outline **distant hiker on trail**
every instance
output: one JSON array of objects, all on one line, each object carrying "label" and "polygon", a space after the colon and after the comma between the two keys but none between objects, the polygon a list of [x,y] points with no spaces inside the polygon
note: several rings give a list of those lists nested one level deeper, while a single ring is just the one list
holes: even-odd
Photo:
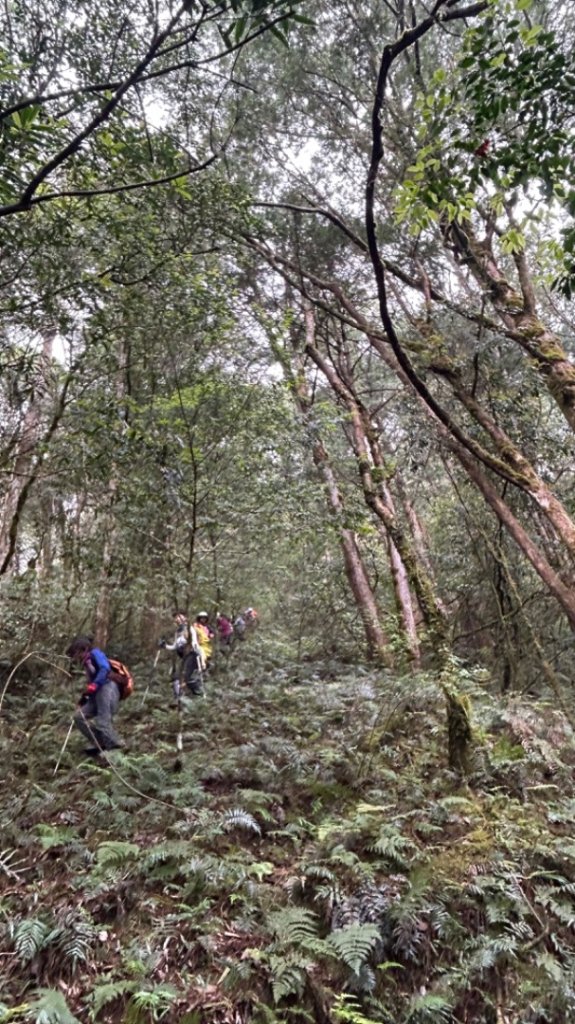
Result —
[{"label": "distant hiker on trail", "polygon": [[200,647],[204,656],[206,670],[209,666],[213,651],[213,639],[215,635],[213,630],[209,624],[209,617],[207,612],[201,611],[196,616],[194,624]]},{"label": "distant hiker on trail", "polygon": [[74,718],[74,724],[93,745],[85,750],[86,755],[97,756],[103,752],[123,747],[124,745],[113,725],[113,719],[120,701],[120,690],[118,684],[110,678],[111,665],[103,651],[93,645],[91,639],[86,636],[79,636],[73,640],[66,653],[71,659],[84,667],[87,681],[86,689],[80,700]]},{"label": "distant hiker on trail", "polygon": [[232,646],[234,633],[234,628],[231,619],[225,615],[218,613],[216,620],[216,624],[220,648],[224,650],[228,649]]},{"label": "distant hiker on trail", "polygon": [[234,618],[233,625],[234,634],[235,638],[243,641],[245,638],[246,628],[246,622],[244,617],[241,613]]},{"label": "distant hiker on trail", "polygon": [[258,612],[252,607],[248,607],[235,618],[233,624],[234,633],[238,639],[245,640],[247,631],[253,629],[257,625],[258,619]]},{"label": "distant hiker on trail", "polygon": [[169,644],[164,640],[159,641],[159,646],[165,650],[174,652],[175,660],[172,682],[174,695],[177,699],[182,695],[184,690],[193,695],[200,695],[204,694],[202,673],[205,666],[204,656],[200,646],[196,630],[188,621],[186,613],[180,610],[174,613],[174,619],[176,630],[173,643]]},{"label": "distant hiker on trail", "polygon": [[246,622],[247,627],[251,629],[256,627],[258,622],[258,614],[255,608],[249,607],[243,612],[243,616]]}]

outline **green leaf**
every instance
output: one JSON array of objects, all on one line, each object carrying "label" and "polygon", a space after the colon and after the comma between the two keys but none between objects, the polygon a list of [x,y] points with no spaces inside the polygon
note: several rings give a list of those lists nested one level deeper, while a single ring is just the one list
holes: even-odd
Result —
[{"label": "green leaf", "polygon": [[361,966],[365,963],[374,947],[381,938],[379,930],[374,924],[353,924],[330,934],[326,941],[333,947],[339,958],[357,974],[360,970]]},{"label": "green leaf", "polygon": [[80,1024],[79,1020],[73,1014],[70,1010],[63,994],[58,990],[42,988],[38,990],[37,998],[29,1004],[28,1017],[36,1024]]},{"label": "green leaf", "polygon": [[100,844],[96,852],[96,863],[102,867],[118,867],[134,860],[140,853],[140,847],[133,843],[118,841],[110,841]]}]

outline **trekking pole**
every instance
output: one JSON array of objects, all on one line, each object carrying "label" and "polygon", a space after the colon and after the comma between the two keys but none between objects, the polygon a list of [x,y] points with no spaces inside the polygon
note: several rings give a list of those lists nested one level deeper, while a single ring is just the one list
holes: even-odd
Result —
[{"label": "trekking pole", "polygon": [[162,648],[159,648],[156,654],[153,664],[152,669],[140,706],[140,708],[144,706],[150,687],[151,680],[155,677],[155,673],[159,658]]},{"label": "trekking pole", "polygon": [[55,775],[58,770],[69,740],[74,724],[74,719],[72,719],[64,742],[59,755],[58,760],[54,769],[53,775]]}]

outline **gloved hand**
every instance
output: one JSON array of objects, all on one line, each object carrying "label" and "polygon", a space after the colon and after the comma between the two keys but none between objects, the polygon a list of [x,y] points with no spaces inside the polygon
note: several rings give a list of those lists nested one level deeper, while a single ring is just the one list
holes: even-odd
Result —
[{"label": "gloved hand", "polygon": [[161,649],[165,649],[167,645],[167,642],[165,638],[161,638],[158,643],[158,647]]},{"label": "gloved hand", "polygon": [[78,708],[82,707],[88,702],[89,698],[87,694],[83,693],[80,698],[78,702]]}]

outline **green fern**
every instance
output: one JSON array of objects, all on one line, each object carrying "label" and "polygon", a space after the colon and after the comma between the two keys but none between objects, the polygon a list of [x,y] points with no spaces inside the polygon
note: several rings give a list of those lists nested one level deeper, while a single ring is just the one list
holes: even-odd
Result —
[{"label": "green fern", "polygon": [[162,984],[150,989],[140,989],[133,994],[128,1005],[125,1016],[125,1024],[142,1024],[146,1021],[159,1022],[168,1014],[173,1003],[178,997],[178,992],[172,985]]},{"label": "green fern", "polygon": [[291,962],[282,957],[276,956],[270,956],[271,983],[273,998],[276,1004],[286,997],[291,996],[301,999],[306,985],[307,976],[306,970],[309,965],[305,962]]},{"label": "green fern", "polygon": [[[283,1013],[279,1016],[273,1008],[259,1001],[254,1002],[254,1009],[256,1012],[253,1019],[258,1024],[285,1024],[285,1017]],[[200,1024],[200,1020],[192,1022],[194,1024]],[[182,1024],[181,1020],[178,1024]]]},{"label": "green fern", "polygon": [[565,899],[557,899],[557,890],[550,886],[542,886],[537,889],[536,896],[537,903],[543,906],[552,913],[564,924],[571,930],[575,930],[575,909],[572,902]]},{"label": "green fern", "polygon": [[267,922],[272,931],[284,944],[298,946],[306,943],[317,938],[318,919],[316,914],[305,908],[286,908],[268,915]]},{"label": "green fern", "polygon": [[90,1020],[95,1020],[102,1009],[110,1003],[122,998],[128,994],[132,994],[137,988],[139,983],[136,981],[124,980],[116,982],[108,982],[95,986],[89,996],[90,1012]]},{"label": "green fern", "polygon": [[246,788],[239,790],[238,795],[242,802],[249,806],[253,807],[258,810],[268,807],[275,803],[281,803],[281,799],[277,794]]},{"label": "green fern", "polygon": [[447,1022],[452,1020],[451,1005],[447,1000],[440,996],[433,994],[425,994],[413,998],[410,1003],[406,1019],[406,1024],[437,1024],[437,1022]]},{"label": "green fern", "polygon": [[484,972],[490,969],[501,960],[511,959],[515,959],[517,955],[518,943],[516,939],[510,935],[503,935],[493,938],[485,938],[482,944],[474,953],[469,962],[469,967],[474,971]]},{"label": "green fern", "polygon": [[237,808],[226,812],[223,817],[223,827],[224,831],[229,832],[239,828],[257,835],[261,835],[261,830],[259,825],[253,816],[241,808]]},{"label": "green fern", "polygon": [[396,829],[392,826],[383,826],[378,837],[370,848],[376,853],[400,867],[407,867],[410,863],[409,859],[404,854],[409,853],[418,854],[418,848],[415,843],[408,838],[404,836]]},{"label": "green fern", "polygon": [[192,842],[184,840],[169,840],[158,843],[146,851],[142,859],[142,867],[144,871],[157,864],[172,860],[180,862],[184,860],[189,859],[197,852],[197,847]]},{"label": "green fern", "polygon": [[109,868],[119,868],[131,863],[140,855],[141,851],[139,846],[133,843],[118,841],[108,841],[99,845],[96,852],[96,861],[99,867],[104,869]]},{"label": "green fern", "polygon": [[15,953],[24,964],[35,958],[49,943],[54,933],[53,929],[46,922],[36,918],[27,918],[15,925],[11,924],[9,930],[10,936],[13,941]]},{"label": "green fern", "polygon": [[338,996],[333,1006],[332,1011],[334,1019],[342,1024],[379,1024],[373,1018],[369,1018],[364,1015],[355,999],[351,995],[343,994]]},{"label": "green fern", "polygon": [[355,974],[359,973],[361,967],[367,960],[370,954],[381,938],[379,930],[374,924],[353,924],[331,933],[326,941],[332,946],[338,956]]},{"label": "green fern", "polygon": [[235,995],[245,990],[252,980],[254,972],[254,966],[247,960],[241,960],[233,963],[226,967],[219,979],[218,983],[225,992]]},{"label": "green fern", "polygon": [[78,834],[75,828],[68,826],[56,826],[41,823],[36,826],[35,830],[39,836],[39,841],[43,850],[48,850],[56,847],[68,845],[78,840]]},{"label": "green fern", "polygon": [[64,919],[57,932],[53,933],[53,942],[62,958],[63,965],[70,967],[73,973],[79,963],[85,963],[90,960],[96,936],[96,930],[92,922],[86,918],[69,914]]},{"label": "green fern", "polygon": [[81,1024],[71,1012],[62,993],[58,990],[42,988],[38,990],[36,999],[29,1004],[27,1017],[36,1024]]}]

